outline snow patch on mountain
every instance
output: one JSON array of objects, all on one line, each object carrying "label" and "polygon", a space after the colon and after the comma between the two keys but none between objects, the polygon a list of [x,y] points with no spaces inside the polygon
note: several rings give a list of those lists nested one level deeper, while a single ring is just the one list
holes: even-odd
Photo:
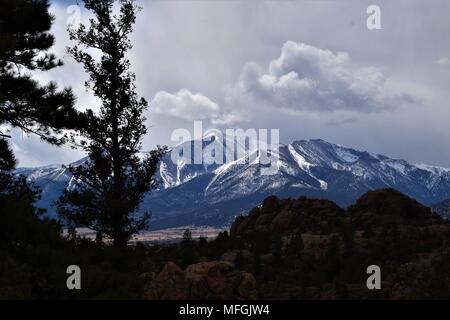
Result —
[{"label": "snow patch on mountain", "polygon": [[314,165],[310,163],[306,161],[306,160],[301,154],[297,152],[292,144],[291,143],[288,147],[290,153],[301,169],[305,170],[309,170],[311,166],[313,166]]},{"label": "snow patch on mountain", "polygon": [[[192,153],[180,154],[176,162],[172,161],[173,152],[180,151],[173,148],[163,159],[158,172],[161,183],[161,188],[145,196],[141,209],[153,211],[153,224],[155,228],[173,227],[179,224],[219,225],[227,223],[240,213],[246,211],[257,204],[266,197],[273,194],[283,197],[297,197],[301,195],[330,199],[343,206],[350,205],[361,195],[369,190],[381,188],[394,188],[416,199],[423,204],[430,205],[450,198],[450,169],[420,164],[414,165],[402,160],[390,158],[333,144],[322,140],[303,140],[280,146],[279,151],[278,171],[273,175],[265,175],[261,174],[263,168],[268,167],[259,160],[261,155],[254,146],[235,160],[226,158],[226,162],[217,164],[212,161],[217,156],[215,152],[222,150],[225,156],[230,154],[230,145],[218,135],[210,135],[206,141],[196,141],[201,147],[201,155],[208,163],[194,164]],[[38,202],[39,206],[48,209],[49,215],[56,216],[54,204],[65,189],[76,187],[77,183],[66,166],[53,165],[40,168],[27,168],[17,169],[16,173],[24,175],[42,189],[42,199]],[[180,145],[187,148],[194,147],[195,141],[187,141]],[[81,165],[89,160],[85,158],[71,165]]]},{"label": "snow patch on mountain", "polygon": [[344,162],[349,163],[353,163],[359,160],[359,156],[358,156],[351,152],[352,151],[339,145],[333,148],[339,158]]},{"label": "snow patch on mountain", "polygon": [[450,168],[446,168],[438,166],[433,166],[425,164],[417,164],[414,166],[420,169],[425,170],[437,175],[441,175],[450,173]]}]

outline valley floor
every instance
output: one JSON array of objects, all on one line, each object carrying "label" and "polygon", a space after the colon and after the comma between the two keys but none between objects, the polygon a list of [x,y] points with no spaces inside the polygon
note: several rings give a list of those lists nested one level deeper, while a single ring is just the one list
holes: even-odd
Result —
[{"label": "valley floor", "polygon": [[[131,244],[135,243],[154,244],[165,244],[178,243],[182,241],[184,232],[187,230],[191,231],[192,239],[196,240],[200,238],[204,238],[210,241],[214,240],[220,233],[228,230],[224,228],[219,228],[207,226],[200,227],[196,226],[182,226],[184,227],[171,228],[162,230],[150,231],[145,231],[133,237]],[[77,229],[77,233],[81,236],[88,239],[95,239],[96,235],[92,230],[84,228]]]}]

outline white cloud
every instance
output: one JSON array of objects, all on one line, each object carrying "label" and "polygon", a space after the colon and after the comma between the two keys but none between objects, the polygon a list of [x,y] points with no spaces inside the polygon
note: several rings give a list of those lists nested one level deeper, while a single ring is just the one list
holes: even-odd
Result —
[{"label": "white cloud", "polygon": [[359,67],[351,59],[349,54],[344,52],[336,52],[293,41],[286,41],[282,47],[279,57],[272,60],[266,68],[252,61],[245,65],[237,81],[226,87],[226,94],[220,105],[201,93],[193,93],[186,88],[174,93],[163,91],[157,93],[150,104],[152,111],[156,114],[189,121],[198,120],[208,120],[215,125],[232,125],[251,121],[259,116],[273,119],[275,109],[288,111],[287,115],[291,116],[300,111],[306,111],[312,113],[334,113],[338,111],[353,113],[370,113],[385,110],[395,110],[397,106],[417,102],[416,98],[400,89],[376,67]]},{"label": "white cloud", "polygon": [[183,89],[173,94],[165,91],[159,91],[150,103],[150,111],[156,114],[189,121],[203,120],[208,121],[215,125],[229,125],[244,121],[243,113],[228,107],[226,110],[206,96],[201,93],[193,93],[187,89]]},{"label": "white cloud", "polygon": [[[132,39],[133,49],[130,53],[130,60],[137,77],[137,91],[150,101],[159,90],[175,94],[180,88],[187,88],[192,92],[199,92],[220,106],[221,111],[207,124],[210,128],[244,120],[236,126],[248,128],[281,128],[281,142],[288,143],[295,139],[320,138],[417,162],[433,163],[450,167],[450,148],[441,148],[449,140],[450,134],[448,127],[450,94],[448,90],[450,79],[445,66],[433,65],[433,61],[442,56],[449,57],[450,43],[448,39],[450,0],[437,0],[436,6],[420,0],[407,0],[408,6],[399,1],[379,0],[387,27],[377,33],[366,29],[366,4],[360,0],[338,1],[154,1],[138,0],[144,9],[138,16]],[[392,97],[397,92],[412,92],[420,98],[421,103],[407,108],[392,108],[387,112],[371,113],[355,112],[356,108],[329,112],[310,112],[324,108],[301,109],[296,105],[280,106],[276,100],[256,96],[240,89],[236,84],[244,74],[242,67],[249,61],[256,62],[256,75],[247,73],[256,88],[260,90],[259,78],[263,75],[270,75],[269,62],[280,58],[280,47],[289,39],[315,45],[312,49],[303,51],[305,60],[301,71],[318,59],[321,65],[331,65],[332,69],[343,68],[352,74],[363,66],[378,66],[377,72],[366,71],[377,79],[377,74],[384,76],[382,91]],[[83,86],[87,77],[81,65],[75,63],[65,52],[65,47],[70,44],[66,30],[67,6],[76,0],[51,0],[56,19],[53,29],[56,39],[55,53],[65,60],[65,66],[43,74],[41,81],[55,80],[60,86],[72,86],[77,96],[77,107],[98,109],[99,103]],[[52,147],[33,137],[24,139],[19,135],[13,139],[26,153],[17,153],[22,165],[40,165],[78,160],[81,156],[72,150]],[[151,107],[148,119],[149,132],[143,144],[146,151],[158,144],[172,145],[170,138],[173,130],[182,127],[192,130],[192,121],[153,113]],[[266,84],[266,88],[274,88],[275,93],[296,91],[281,88],[295,84],[299,86],[298,91],[307,91],[306,83],[317,86],[319,77],[305,77],[296,66],[285,69],[282,65],[283,74],[273,75],[275,80]],[[354,86],[355,90],[377,88],[372,79]],[[281,79],[292,71],[306,82],[296,84],[294,74]],[[341,64],[336,64],[336,56],[341,49],[352,54],[341,54]],[[82,9],[82,22],[86,21],[90,16]],[[224,88],[231,86],[234,90],[227,90],[227,99],[223,99]],[[318,48],[327,48],[322,55],[316,56]],[[391,105],[399,99],[393,101],[385,98]],[[418,16],[423,18],[420,24],[417,20]],[[374,110],[369,108],[361,108],[356,110]]]},{"label": "white cloud", "polygon": [[150,103],[151,111],[156,113],[186,120],[192,121],[196,120],[215,119],[219,117],[220,112],[220,108],[218,104],[214,102],[204,95],[200,93],[193,93],[186,89],[183,89],[173,94],[163,91],[158,92]]},{"label": "white cloud", "polygon": [[250,97],[257,103],[261,103],[280,108],[318,112],[342,110],[358,112],[370,112],[392,107],[405,102],[411,102],[413,99],[407,95],[400,93],[396,93],[389,87],[387,79],[376,67],[356,67],[347,53],[329,51],[305,44],[288,41],[283,45],[280,56],[271,62],[266,72],[259,64],[250,63],[245,66],[239,80],[230,90],[228,100],[237,102],[245,96]]}]

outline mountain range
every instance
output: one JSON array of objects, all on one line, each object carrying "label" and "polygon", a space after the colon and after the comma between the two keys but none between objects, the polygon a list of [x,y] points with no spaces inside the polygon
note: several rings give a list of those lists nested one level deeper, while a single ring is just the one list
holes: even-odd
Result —
[{"label": "mountain range", "polygon": [[[194,148],[195,142],[189,141],[171,149],[161,163],[158,174],[161,181],[160,188],[148,194],[142,204],[141,209],[151,210],[153,214],[151,228],[155,230],[188,225],[226,226],[230,224],[236,216],[260,204],[267,196],[274,195],[285,198],[303,196],[332,200],[341,206],[346,207],[352,204],[362,195],[371,189],[394,188],[428,206],[436,204],[450,198],[450,169],[422,164],[411,164],[404,160],[390,158],[386,156],[353,149],[321,140],[300,140],[278,148],[279,157],[277,173],[270,175],[263,175],[261,170],[267,167],[259,161],[260,150],[252,143],[247,143],[248,154],[240,157],[234,152],[235,159],[228,159],[224,165],[211,162],[211,150],[223,150],[224,154],[229,154],[229,147],[222,136],[214,134],[203,138],[200,142],[202,158],[202,164],[195,164],[183,155],[174,157],[173,152],[179,152],[180,148]],[[36,204],[40,207],[46,208],[49,216],[56,216],[54,204],[65,188],[77,187],[67,165],[52,165],[38,168],[19,168],[16,173],[24,175],[42,189],[42,199]],[[83,159],[70,165],[80,165],[87,160]]]}]

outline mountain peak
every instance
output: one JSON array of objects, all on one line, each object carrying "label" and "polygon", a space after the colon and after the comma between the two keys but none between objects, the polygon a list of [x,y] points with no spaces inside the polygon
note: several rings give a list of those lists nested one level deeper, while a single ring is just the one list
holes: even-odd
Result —
[{"label": "mountain peak", "polygon": [[[362,195],[370,190],[392,188],[398,190],[425,205],[431,205],[450,198],[450,169],[410,164],[404,160],[399,160],[334,144],[321,139],[299,140],[279,148],[279,157],[277,169],[270,175],[261,174],[265,165],[259,161],[241,156],[239,160],[224,158],[224,163],[209,163],[217,158],[211,154],[213,149],[228,151],[230,145],[216,139],[221,135],[213,131],[204,137],[212,138],[202,142],[202,159],[209,162],[199,163],[187,161],[191,158],[181,152],[181,161],[174,162],[170,153],[165,156],[161,164],[158,178],[164,183],[162,188],[146,196],[140,209],[154,212],[153,228],[164,228],[192,224],[218,226],[228,225],[236,215],[256,205],[269,195],[296,198],[300,196],[328,199],[346,207],[353,203]],[[42,200],[37,204],[47,209],[50,215],[55,215],[55,209],[50,205],[56,201],[65,188],[71,185],[72,177],[69,170],[62,166],[44,170],[39,168],[23,170],[18,169],[17,172],[26,175],[42,188]],[[194,141],[186,141],[183,146],[193,147]],[[86,158],[72,164],[81,165]]]}]

